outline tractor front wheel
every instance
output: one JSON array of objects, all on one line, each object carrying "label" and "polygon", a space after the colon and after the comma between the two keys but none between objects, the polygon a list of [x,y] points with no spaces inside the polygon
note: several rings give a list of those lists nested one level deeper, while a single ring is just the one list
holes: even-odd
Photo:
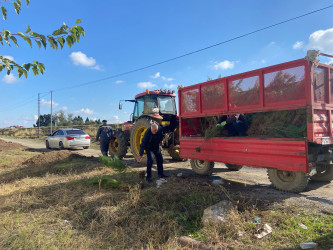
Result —
[{"label": "tractor front wheel", "polygon": [[[139,155],[140,147],[143,137],[146,131],[155,121],[152,119],[145,117],[141,118],[135,122],[132,128],[130,138],[131,151],[135,159],[138,159]],[[145,153],[140,163],[146,163],[147,161],[147,157]]]},{"label": "tractor front wheel", "polygon": [[267,169],[268,176],[272,184],[278,189],[284,191],[297,193],[302,191],[306,188],[309,179],[305,172],[297,171],[299,172],[286,171],[270,168]]},{"label": "tractor front wheel", "polygon": [[180,155],[179,146],[180,145],[176,146],[172,144],[171,144],[168,149],[168,152],[170,156],[171,156],[173,160],[178,161],[183,161],[186,159],[181,158]]},{"label": "tractor front wheel", "polygon": [[120,130],[116,130],[114,136],[113,140],[110,141],[109,150],[111,157],[116,156],[120,159],[121,159],[126,155],[128,147],[128,143],[124,132]]},{"label": "tractor front wheel", "polygon": [[212,174],[212,170],[214,166],[214,162],[207,161],[201,160],[197,160],[191,159],[190,162],[191,167],[194,172],[201,175],[210,175]]}]

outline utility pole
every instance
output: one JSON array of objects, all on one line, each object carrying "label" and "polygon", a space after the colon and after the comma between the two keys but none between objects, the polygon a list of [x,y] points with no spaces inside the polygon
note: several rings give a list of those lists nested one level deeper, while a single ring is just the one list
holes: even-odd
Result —
[{"label": "utility pole", "polygon": [[53,103],[52,98],[52,91],[50,91],[51,97],[51,122],[50,131],[52,135],[52,107]]},{"label": "utility pole", "polygon": [[38,138],[40,138],[40,93],[38,93],[38,121],[37,119],[38,123]]}]

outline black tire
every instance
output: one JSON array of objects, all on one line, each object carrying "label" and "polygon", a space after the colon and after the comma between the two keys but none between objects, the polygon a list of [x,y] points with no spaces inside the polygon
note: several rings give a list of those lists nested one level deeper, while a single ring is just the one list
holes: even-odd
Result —
[{"label": "black tire", "polygon": [[225,164],[225,165],[229,170],[234,171],[239,171],[243,166],[242,165],[230,164]]},{"label": "black tire", "polygon": [[59,147],[61,150],[65,149],[62,141],[59,142]]},{"label": "black tire", "polygon": [[284,171],[271,168],[267,169],[268,176],[270,180],[274,187],[280,190],[288,192],[292,192],[297,193],[303,191],[306,187],[308,183],[309,179],[305,172],[300,172]]},{"label": "black tire", "polygon": [[191,159],[190,162],[191,167],[194,172],[201,175],[210,175],[212,174],[212,170],[214,166],[214,162],[198,160]]},{"label": "black tire", "polygon": [[318,181],[332,181],[333,179],[333,165],[326,165],[324,170],[320,172],[318,172],[314,175],[310,177],[311,180]]},{"label": "black tire", "polygon": [[49,145],[49,143],[50,142],[46,141],[46,149],[51,149]]},{"label": "black tire", "polygon": [[114,139],[110,141],[109,151],[111,156],[118,156],[119,159],[122,159],[127,153],[128,148],[128,144],[125,133],[124,132],[120,130],[116,130],[114,134]]},{"label": "black tire", "polygon": [[176,146],[172,144],[172,145],[169,146],[168,151],[169,155],[171,156],[173,160],[178,161],[182,161],[186,160],[182,158],[180,156],[179,146]]},{"label": "black tire", "polygon": [[[142,117],[137,120],[134,124],[131,130],[130,141],[131,151],[135,159],[138,159],[139,155],[140,145],[144,134],[147,128],[148,128],[152,125],[151,124],[155,122],[155,120],[148,117]],[[146,163],[147,161],[147,157],[145,153],[140,163]]]},{"label": "black tire", "polygon": [[82,148],[84,149],[89,149],[89,146],[85,146],[85,147]]}]

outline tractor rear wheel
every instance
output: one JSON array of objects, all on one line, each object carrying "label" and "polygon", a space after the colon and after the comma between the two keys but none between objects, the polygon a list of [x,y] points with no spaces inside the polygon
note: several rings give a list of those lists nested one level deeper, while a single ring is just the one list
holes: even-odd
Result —
[{"label": "tractor rear wheel", "polygon": [[278,189],[284,191],[297,193],[302,191],[306,188],[309,179],[305,172],[297,171],[299,172],[286,171],[270,168],[267,169],[268,176],[272,184]]},{"label": "tractor rear wheel", "polygon": [[225,164],[225,165],[229,170],[234,171],[239,171],[243,166],[242,165],[230,164]]},{"label": "tractor rear wheel", "polygon": [[333,165],[326,165],[323,171],[318,172],[314,175],[310,177],[311,180],[318,181],[329,181],[333,180]]},{"label": "tractor rear wheel", "polygon": [[191,159],[190,162],[191,167],[194,172],[201,175],[210,175],[212,174],[212,170],[214,166],[214,162],[199,160],[197,160]]},{"label": "tractor rear wheel", "polygon": [[126,155],[128,148],[128,143],[124,132],[120,130],[116,130],[114,135],[114,139],[110,141],[109,150],[111,157],[116,156],[120,159],[121,159]]},{"label": "tractor rear wheel", "polygon": [[[141,142],[146,131],[151,125],[151,124],[155,122],[153,119],[146,117],[137,120],[134,124],[131,130],[130,140],[131,150],[132,153],[135,159],[138,159],[139,155],[140,147]],[[147,157],[145,153],[140,163],[146,163],[147,161]]]}]

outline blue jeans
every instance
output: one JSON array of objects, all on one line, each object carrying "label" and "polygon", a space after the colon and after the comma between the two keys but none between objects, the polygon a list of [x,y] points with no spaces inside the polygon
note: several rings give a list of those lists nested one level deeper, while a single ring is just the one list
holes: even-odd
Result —
[{"label": "blue jeans", "polygon": [[156,159],[158,175],[163,175],[163,158],[161,153],[159,149],[158,150],[148,151],[147,152],[147,179],[149,178],[150,180],[151,176],[151,171],[153,163],[153,154],[155,155],[155,159]]},{"label": "blue jeans", "polygon": [[228,135],[231,136],[247,136],[246,133],[248,127],[246,123],[240,120],[237,120],[231,124],[227,124],[226,127],[228,131]]}]

